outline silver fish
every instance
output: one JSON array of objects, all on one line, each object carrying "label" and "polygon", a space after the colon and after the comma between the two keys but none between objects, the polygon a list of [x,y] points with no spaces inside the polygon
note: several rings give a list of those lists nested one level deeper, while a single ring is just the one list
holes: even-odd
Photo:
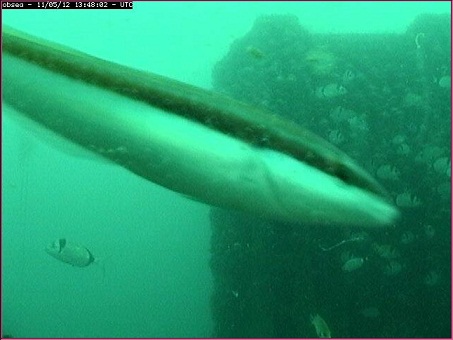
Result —
[{"label": "silver fish", "polygon": [[416,237],[414,233],[410,231],[405,231],[401,236],[401,243],[407,245],[413,243],[415,241]]},{"label": "silver fish", "polygon": [[3,103],[13,108],[12,114],[21,115],[68,140],[109,160],[150,181],[199,201],[212,205],[245,211],[264,218],[301,223],[380,226],[391,225],[398,216],[398,212],[376,181],[342,152],[327,142],[297,125],[257,108],[222,95],[157,75],[137,70],[111,62],[4,27],[3,34]]},{"label": "silver fish", "polygon": [[395,167],[388,164],[379,167],[376,172],[376,176],[381,179],[387,180],[391,180],[395,181],[399,180],[400,175],[400,171]]},{"label": "silver fish", "polygon": [[350,259],[343,264],[342,269],[345,272],[351,272],[356,270],[362,267],[364,263],[364,259],[361,257],[355,257]]},{"label": "silver fish", "polygon": [[438,85],[442,88],[450,89],[451,87],[451,76],[447,75],[442,77],[441,77],[438,82]]},{"label": "silver fish", "polygon": [[390,276],[394,276],[400,273],[402,269],[402,264],[396,261],[391,261],[386,265],[384,266],[383,271],[385,275]]},{"label": "silver fish", "polygon": [[323,318],[318,314],[310,316],[310,320],[313,325],[315,328],[318,338],[331,338],[331,332],[328,325],[327,324]]},{"label": "silver fish", "polygon": [[343,86],[339,84],[335,83],[331,83],[324,86],[318,87],[315,92],[316,97],[320,99],[329,99],[344,95],[347,93],[347,89]]},{"label": "silver fish", "polygon": [[407,156],[411,151],[411,150],[408,144],[404,143],[402,143],[397,147],[396,152],[398,155]]},{"label": "silver fish", "polygon": [[341,132],[337,129],[333,130],[332,129],[329,133],[328,138],[330,142],[336,145],[341,144],[343,141],[344,143],[345,138]]},{"label": "silver fish", "polygon": [[440,275],[437,271],[433,270],[432,270],[424,277],[423,281],[425,285],[430,286],[434,286],[438,284],[440,280]]},{"label": "silver fish", "polygon": [[448,158],[450,157],[443,157],[436,159],[437,160],[433,163],[433,167],[436,172],[440,174],[444,175],[444,174],[448,176],[450,174],[451,176],[451,160]]},{"label": "silver fish", "polygon": [[415,160],[417,162],[421,163],[425,163],[429,165],[433,163],[437,158],[442,157],[446,150],[440,147],[432,145],[427,145],[429,146],[425,146],[423,150],[416,155]]},{"label": "silver fish", "polygon": [[367,307],[369,308],[365,308],[360,311],[360,314],[366,318],[376,318],[380,316],[380,312],[378,308],[376,307]]},{"label": "silver fish", "polygon": [[392,143],[396,145],[398,145],[404,143],[407,139],[408,138],[404,135],[399,134],[393,137],[395,138],[392,139]]},{"label": "silver fish", "polygon": [[434,226],[430,225],[424,225],[423,227],[423,231],[427,239],[431,239],[435,236],[436,232]]},{"label": "silver fish", "polygon": [[[447,200],[445,199],[450,199],[451,195],[451,183],[449,182],[446,182],[439,184],[436,189],[436,191],[440,196],[442,199]],[[450,173],[450,175],[449,178],[451,175]]]},{"label": "silver fish", "polygon": [[81,267],[85,267],[93,263],[95,259],[91,252],[85,247],[80,245],[67,242],[65,238],[61,238],[48,245],[45,250],[48,254],[57,259],[65,263],[69,264],[73,266]]},{"label": "silver fish", "polygon": [[348,119],[348,121],[349,127],[351,131],[360,132],[368,132],[369,128],[365,115],[359,115]]},{"label": "silver fish", "polygon": [[332,121],[336,123],[340,123],[346,121],[347,121],[357,115],[354,111],[345,108],[341,106],[337,106],[330,112],[329,116]]},{"label": "silver fish", "polygon": [[373,250],[377,253],[378,256],[384,259],[394,259],[399,257],[400,255],[397,249],[391,245],[390,244],[380,245],[376,243],[375,242],[372,246]]},{"label": "silver fish", "polygon": [[376,172],[376,176],[381,179],[385,179],[395,181],[399,180],[400,176],[400,171],[396,168],[393,166],[389,164],[384,164],[386,165],[381,165],[377,170]]},{"label": "silver fish", "polygon": [[342,80],[342,84],[346,84],[345,85],[350,83],[356,78],[356,74],[351,70],[347,70],[343,73]]},{"label": "silver fish", "polygon": [[412,208],[419,207],[422,203],[420,199],[417,196],[413,195],[409,192],[405,192],[396,196],[396,205],[399,207],[408,208]]}]

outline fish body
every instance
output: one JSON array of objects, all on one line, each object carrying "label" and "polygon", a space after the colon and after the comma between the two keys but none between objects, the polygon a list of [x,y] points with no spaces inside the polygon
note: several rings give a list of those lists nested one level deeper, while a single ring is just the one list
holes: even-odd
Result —
[{"label": "fish body", "polygon": [[365,308],[360,311],[360,314],[366,318],[370,318],[372,319],[376,318],[380,316],[380,312],[378,308],[376,307],[367,307],[369,308]]},{"label": "fish body", "polygon": [[415,160],[416,162],[423,163],[430,165],[438,158],[443,156],[445,152],[446,151],[442,148],[437,146],[429,145],[430,146],[425,146],[423,150],[416,155]]},{"label": "fish body", "polygon": [[216,206],[244,211],[263,218],[300,223],[383,226],[391,225],[398,216],[398,212],[377,182],[343,153],[324,140],[295,124],[249,105],[218,94],[150,73],[140,71],[100,59],[66,47],[54,44],[6,27],[3,31],[3,103],[14,109],[10,111],[86,149],[123,167],[145,179],[199,201]]},{"label": "fish body", "polygon": [[353,118],[357,114],[353,111],[345,108],[341,106],[337,106],[330,112],[329,116],[332,121],[337,124],[346,121]]},{"label": "fish body", "polygon": [[407,208],[412,208],[419,207],[422,203],[420,199],[417,196],[413,195],[409,192],[405,192],[396,196],[396,203],[398,207]]},{"label": "fish body", "polygon": [[389,259],[394,259],[400,257],[400,254],[396,248],[389,244],[380,245],[376,243],[372,245],[373,249],[378,256],[384,259],[391,260]]},{"label": "fish body", "polygon": [[442,77],[441,77],[438,82],[438,85],[442,88],[450,89],[451,87],[451,76],[447,75]]},{"label": "fish body", "polygon": [[444,175],[444,174],[450,177],[451,175],[451,160],[447,157],[443,157],[436,159],[433,164],[433,167],[436,172],[440,174]]},{"label": "fish body", "polygon": [[340,144],[344,142],[345,138],[341,132],[337,129],[333,130],[332,129],[329,133],[328,138],[330,142],[336,145]]},{"label": "fish body", "polygon": [[403,143],[397,147],[396,152],[398,155],[407,156],[411,151],[409,144]]},{"label": "fish body", "polygon": [[390,180],[395,181],[399,180],[400,176],[400,171],[395,167],[388,164],[384,165],[383,165],[378,168],[376,174],[378,178],[386,180]]},{"label": "fish body", "polygon": [[95,259],[91,252],[85,247],[80,245],[67,242],[65,238],[61,238],[48,245],[45,250],[48,254],[62,262],[78,267],[85,267],[93,263]]},{"label": "fish body", "polygon": [[413,243],[415,241],[416,237],[414,233],[410,231],[405,231],[401,236],[401,243],[407,245]]},{"label": "fish body", "polygon": [[406,140],[407,139],[405,135],[397,134],[399,135],[394,136],[393,140],[392,138],[392,143],[396,145],[398,145],[404,143]]},{"label": "fish body", "polygon": [[313,325],[315,328],[318,338],[331,338],[331,332],[327,324],[323,318],[318,314],[310,316],[310,320]]},{"label": "fish body", "polygon": [[436,234],[436,230],[435,230],[434,226],[430,225],[424,225],[423,228],[424,233],[426,238],[428,239],[432,239],[435,235]]},{"label": "fish body", "polygon": [[351,70],[347,70],[343,73],[342,80],[342,84],[348,84],[350,83],[356,78],[356,74]]},{"label": "fish body", "polygon": [[364,263],[364,259],[361,257],[355,257],[348,260],[343,264],[342,269],[345,272],[351,272],[356,270],[362,267]]},{"label": "fish body", "polygon": [[306,55],[305,61],[310,67],[313,74],[317,76],[325,76],[331,74],[334,70],[337,64],[337,59],[332,52],[328,51],[325,47],[316,47],[309,50]]},{"label": "fish body", "polygon": [[362,133],[370,131],[369,130],[369,128],[365,115],[359,115],[361,116],[356,116],[349,119],[348,120],[349,127],[351,131],[356,132]]},{"label": "fish body", "polygon": [[246,52],[252,57],[256,59],[261,59],[265,56],[264,52],[260,49],[252,45],[247,47]]},{"label": "fish body", "polygon": [[432,270],[424,277],[423,281],[425,285],[430,286],[434,286],[438,284],[439,284],[440,279],[440,275],[437,271],[433,270]]},{"label": "fish body", "polygon": [[[450,199],[451,195],[451,183],[449,182],[446,182],[439,184],[436,189],[436,191],[440,196],[442,199],[447,200],[445,199]],[[448,173],[448,176],[451,177],[451,173]]]},{"label": "fish body", "polygon": [[347,93],[347,89],[343,86],[337,83],[331,83],[324,86],[318,87],[315,92],[316,97],[320,99],[329,99],[344,95]]},{"label": "fish body", "polygon": [[383,271],[385,275],[390,276],[394,276],[400,273],[402,269],[402,264],[396,261],[391,261],[386,265],[384,266]]}]

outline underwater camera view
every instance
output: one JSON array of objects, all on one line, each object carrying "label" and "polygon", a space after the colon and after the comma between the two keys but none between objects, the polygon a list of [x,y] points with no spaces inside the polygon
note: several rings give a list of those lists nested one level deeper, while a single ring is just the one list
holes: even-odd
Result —
[{"label": "underwater camera view", "polygon": [[2,338],[317,338],[451,338],[451,3],[445,2],[103,2],[104,10],[96,3],[64,3],[75,9],[10,9],[22,3],[2,3]]}]

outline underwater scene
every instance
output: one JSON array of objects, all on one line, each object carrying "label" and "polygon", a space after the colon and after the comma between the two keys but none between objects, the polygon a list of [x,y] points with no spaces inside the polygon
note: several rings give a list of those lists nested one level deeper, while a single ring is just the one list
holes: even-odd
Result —
[{"label": "underwater scene", "polygon": [[451,2],[124,2],[119,9],[6,9],[2,6],[2,338],[451,338]]}]

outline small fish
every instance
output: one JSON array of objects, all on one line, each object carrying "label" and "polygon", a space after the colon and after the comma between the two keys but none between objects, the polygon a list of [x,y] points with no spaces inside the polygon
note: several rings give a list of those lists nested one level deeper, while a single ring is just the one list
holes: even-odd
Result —
[{"label": "small fish", "polygon": [[327,324],[323,318],[318,314],[314,315],[310,315],[310,319],[311,322],[315,328],[318,338],[331,338],[331,332]]},{"label": "small fish", "polygon": [[436,189],[437,193],[439,194],[442,199],[450,199],[451,195],[451,183],[449,182],[446,182],[439,184]]},{"label": "small fish", "polygon": [[424,163],[429,165],[433,163],[436,159],[442,156],[445,152],[443,148],[437,146],[429,145],[431,146],[427,146],[420,152],[419,152],[415,158],[415,161],[420,163]]},{"label": "small fish", "polygon": [[430,286],[434,286],[438,284],[440,280],[440,275],[437,271],[431,270],[425,277],[423,282],[424,282],[425,285]]},{"label": "small fish", "polygon": [[364,259],[361,257],[356,257],[350,259],[343,264],[342,269],[345,272],[351,272],[356,270],[362,267],[364,263]]},{"label": "small fish", "polygon": [[406,140],[406,136],[398,134],[399,135],[394,136],[393,140],[392,138],[392,143],[396,145],[398,145],[404,143]]},{"label": "small fish", "polygon": [[379,179],[390,180],[396,181],[399,180],[400,175],[400,171],[395,167],[388,164],[380,166],[377,170],[376,175]]},{"label": "small fish", "polygon": [[349,127],[352,131],[359,132],[365,132],[369,131],[369,127],[367,121],[366,123],[366,119],[365,115],[359,115],[361,116],[356,116],[349,119],[348,120]]},{"label": "small fish", "polygon": [[315,94],[317,98],[324,99],[329,99],[344,95],[348,92],[347,91],[345,87],[336,83],[330,83],[330,84],[320,87],[317,88]]},{"label": "small fish", "polygon": [[402,269],[402,265],[399,262],[395,261],[391,261],[384,267],[383,271],[385,275],[390,276],[394,276],[400,273]]},{"label": "small fish", "polygon": [[369,235],[367,232],[363,231],[359,231],[355,232],[351,232],[349,241],[361,242],[366,240],[369,239]]},{"label": "small fish", "polygon": [[409,192],[405,192],[396,196],[396,205],[400,207],[409,208],[419,207],[422,203],[420,199],[417,196],[413,195]]},{"label": "small fish", "polygon": [[[355,257],[354,256],[351,252],[352,251],[346,250],[341,253],[340,258],[342,263],[346,263],[349,260]],[[328,250],[331,248],[327,248]]]},{"label": "small fish", "polygon": [[435,228],[431,225],[424,225],[423,229],[424,231],[424,233],[427,239],[430,239],[434,237],[436,233]]},{"label": "small fish", "polygon": [[424,101],[423,96],[415,93],[409,92],[411,93],[406,94],[406,95],[403,100],[403,106],[406,107],[422,107],[420,106],[424,105]]},{"label": "small fish", "polygon": [[346,121],[347,121],[357,115],[354,111],[345,108],[341,106],[337,106],[330,112],[329,116],[332,121],[336,123],[340,123]]},{"label": "small fish", "polygon": [[400,255],[396,248],[391,245],[388,244],[382,245],[375,243],[372,247],[376,254],[380,257],[384,259],[394,259],[399,257]]},{"label": "small fish", "polygon": [[376,318],[380,316],[380,312],[378,308],[376,307],[367,307],[369,308],[365,308],[360,311],[360,314],[366,318]]},{"label": "small fish", "polygon": [[403,233],[401,237],[401,243],[406,245],[410,244],[414,242],[416,237],[415,237],[414,233],[410,231],[407,231]]},{"label": "small fish", "polygon": [[407,156],[410,152],[411,150],[408,144],[404,143],[402,143],[397,147],[396,152],[398,155]]},{"label": "small fish", "polygon": [[69,264],[73,266],[81,267],[85,267],[93,263],[95,259],[91,252],[86,248],[82,246],[76,244],[68,243],[65,238],[61,238],[51,243],[45,250],[48,254],[57,259],[65,263]]},{"label": "small fish", "polygon": [[450,174],[451,176],[451,162],[449,158],[450,157],[443,157],[436,159],[437,160],[433,163],[433,167],[436,172],[443,175],[447,175]]},{"label": "small fish", "polygon": [[451,76],[447,75],[442,77],[441,77],[438,82],[438,85],[442,88],[447,88],[447,89],[451,88]]},{"label": "small fish", "polygon": [[262,59],[265,55],[263,51],[256,47],[251,45],[246,48],[246,52],[252,57],[256,59]]},{"label": "small fish", "polygon": [[330,75],[336,67],[337,59],[333,53],[329,51],[324,47],[316,47],[309,50],[305,57],[305,61],[309,66],[313,74],[319,76],[323,76]]},{"label": "small fish", "polygon": [[328,138],[331,143],[337,145],[342,143],[343,141],[344,143],[345,138],[341,132],[337,129],[330,131]]},{"label": "small fish", "polygon": [[342,83],[344,84],[348,84],[352,82],[356,77],[356,75],[353,71],[349,70],[346,70],[343,75],[342,78]]}]

